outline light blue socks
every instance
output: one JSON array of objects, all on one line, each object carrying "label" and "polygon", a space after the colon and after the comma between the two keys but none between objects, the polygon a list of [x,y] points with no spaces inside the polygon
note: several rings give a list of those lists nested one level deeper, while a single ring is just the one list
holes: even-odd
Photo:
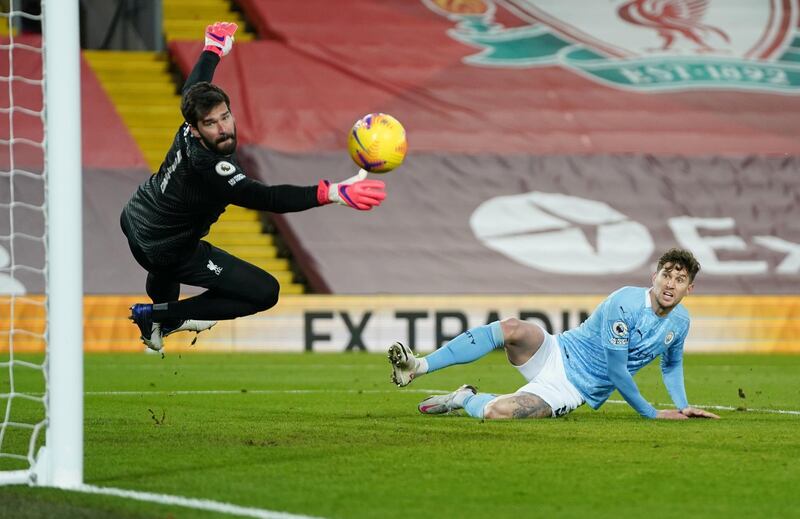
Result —
[{"label": "light blue socks", "polygon": [[444,346],[424,358],[427,362],[427,373],[432,372],[456,364],[462,364],[472,362],[484,356],[493,350],[503,346],[504,340],[502,329],[499,320],[489,324],[473,328],[456,337]]},{"label": "light blue socks", "polygon": [[[504,337],[499,320],[489,324],[473,328],[456,337],[444,346],[420,360],[426,374],[456,364],[464,364],[478,360],[496,348],[501,348],[504,344]],[[486,393],[473,394],[469,391],[465,396],[458,395],[464,401],[453,401],[457,405],[461,405],[470,416],[482,419],[484,415],[484,409],[487,403],[494,399],[497,395]]]},{"label": "light blue socks", "polygon": [[463,408],[470,416],[481,419],[484,419],[484,407],[491,401],[498,396],[494,394],[484,393],[480,393],[468,396],[463,403]]}]

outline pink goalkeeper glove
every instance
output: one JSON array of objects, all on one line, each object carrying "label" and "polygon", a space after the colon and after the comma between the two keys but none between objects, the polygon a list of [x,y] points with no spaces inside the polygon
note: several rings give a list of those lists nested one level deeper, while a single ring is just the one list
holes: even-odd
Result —
[{"label": "pink goalkeeper glove", "polygon": [[386,196],[384,189],[385,185],[383,181],[375,180],[366,180],[367,172],[362,168],[358,174],[339,183],[331,183],[326,180],[320,180],[317,193],[318,202],[322,205],[333,203],[338,203],[359,210],[370,210],[374,207],[379,206]]},{"label": "pink goalkeeper glove", "polygon": [[217,22],[207,26],[205,34],[205,46],[203,50],[211,51],[222,57],[228,54],[232,47],[234,40],[234,34],[238,28],[237,23],[225,22]]}]

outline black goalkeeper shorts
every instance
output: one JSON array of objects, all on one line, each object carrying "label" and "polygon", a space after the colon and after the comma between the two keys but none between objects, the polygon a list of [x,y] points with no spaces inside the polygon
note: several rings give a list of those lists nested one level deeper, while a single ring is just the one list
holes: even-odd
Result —
[{"label": "black goalkeeper shorts", "polygon": [[258,267],[247,262],[205,241],[200,241],[194,251],[189,254],[185,259],[170,265],[156,265],[150,262],[144,253],[136,244],[129,242],[130,247],[136,261],[153,276],[162,282],[167,280],[193,286],[211,289],[216,288],[223,288],[230,289],[240,285],[243,290],[255,288],[265,282],[264,277],[271,278],[268,282],[275,283],[274,278],[269,274]]}]

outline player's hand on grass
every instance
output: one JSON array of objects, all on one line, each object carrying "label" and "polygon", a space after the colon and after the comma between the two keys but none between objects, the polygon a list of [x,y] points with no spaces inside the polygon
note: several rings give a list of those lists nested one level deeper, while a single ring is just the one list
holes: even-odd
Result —
[{"label": "player's hand on grass", "polygon": [[232,47],[234,40],[234,34],[238,28],[237,23],[227,22],[217,22],[207,26],[205,34],[205,45],[204,50],[211,51],[222,57],[228,54]]},{"label": "player's hand on grass", "polygon": [[677,420],[687,420],[689,417],[683,414],[680,410],[676,409],[668,409],[664,410],[658,410],[656,415],[656,419]]},{"label": "player's hand on grass", "polygon": [[656,419],[679,420],[685,420],[691,418],[701,418],[720,419],[717,415],[704,410],[690,407],[688,407],[682,410],[670,409],[657,411]]},{"label": "player's hand on grass", "polygon": [[713,413],[701,409],[690,407],[688,407],[680,411],[682,414],[690,418],[702,418],[719,419],[720,417]]},{"label": "player's hand on grass", "polygon": [[374,207],[379,206],[386,196],[384,182],[379,180],[366,180],[367,172],[362,168],[358,174],[338,183],[331,183],[326,180],[320,180],[317,193],[317,197],[320,204],[338,203],[359,210],[370,210]]}]

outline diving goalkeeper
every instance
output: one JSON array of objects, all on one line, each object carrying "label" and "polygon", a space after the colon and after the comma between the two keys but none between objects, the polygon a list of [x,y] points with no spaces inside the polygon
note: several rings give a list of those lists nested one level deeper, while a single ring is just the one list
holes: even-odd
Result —
[{"label": "diving goalkeeper", "polygon": [[[231,51],[237,26],[233,23],[218,22],[206,28],[204,49],[184,85],[181,108],[184,119],[158,171],[139,186],[122,211],[121,225],[135,259],[147,272],[146,291],[152,302],[132,305],[129,318],[138,326],[145,346],[157,351],[163,347],[163,338],[172,333],[185,330],[200,332],[213,326],[217,320],[232,319],[268,309],[277,303],[280,289],[278,281],[269,273],[202,240],[229,204],[252,209],[283,213],[302,211],[334,202],[364,212],[380,204],[386,196],[383,181],[365,179],[365,170],[339,184],[320,179],[317,186],[267,185],[247,177],[236,157],[237,133],[228,95],[211,81],[219,61]],[[206,292],[179,301],[180,283],[206,288]]]}]

